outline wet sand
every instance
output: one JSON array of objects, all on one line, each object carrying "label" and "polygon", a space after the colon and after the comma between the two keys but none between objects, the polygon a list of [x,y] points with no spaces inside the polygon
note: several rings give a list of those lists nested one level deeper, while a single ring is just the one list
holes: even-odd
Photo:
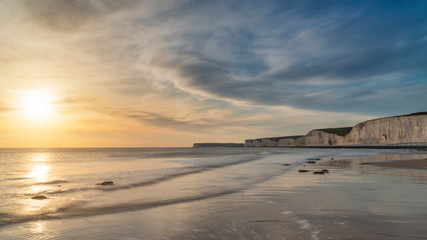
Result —
[{"label": "wet sand", "polygon": [[[362,158],[329,160],[324,158],[314,164],[307,164],[296,169],[282,178],[283,182],[293,183],[288,188],[294,194],[288,194],[287,208],[294,210],[299,219],[307,219],[307,225],[301,229],[312,232],[311,239],[405,239],[424,239],[427,234],[425,227],[427,220],[427,209],[425,202],[427,195],[425,188],[427,181],[427,172],[425,167],[427,162],[425,153],[386,154],[380,154],[375,156]],[[323,175],[316,175],[312,172],[326,169],[330,172]],[[311,172],[299,173],[297,169],[305,169]]]},{"label": "wet sand", "polygon": [[380,162],[374,163],[374,165],[383,167],[400,168],[422,169],[427,169],[427,159],[418,159],[416,160],[400,160],[394,161]]}]

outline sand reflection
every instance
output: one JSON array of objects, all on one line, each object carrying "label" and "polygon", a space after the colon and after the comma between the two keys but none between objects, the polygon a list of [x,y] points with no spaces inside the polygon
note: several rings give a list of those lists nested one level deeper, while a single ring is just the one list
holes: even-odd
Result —
[{"label": "sand reflection", "polygon": [[[36,221],[38,222],[34,222],[30,223],[28,230],[28,234],[31,236],[27,239],[59,239],[58,236],[59,231],[58,225],[50,223],[46,221]],[[63,237],[60,239],[76,239],[74,236],[73,238],[67,237]]]},{"label": "sand reflection", "polygon": [[45,226],[44,222],[35,222],[34,224],[33,222],[32,232],[38,234],[36,233],[41,233],[43,232],[45,227],[44,224]]}]

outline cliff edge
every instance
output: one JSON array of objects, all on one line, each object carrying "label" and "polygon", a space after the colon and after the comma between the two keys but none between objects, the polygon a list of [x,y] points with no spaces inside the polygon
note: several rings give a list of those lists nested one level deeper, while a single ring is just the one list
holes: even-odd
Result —
[{"label": "cliff edge", "polygon": [[419,113],[375,119],[366,121],[358,124],[352,127],[337,128],[317,129],[312,130],[304,136],[294,136],[270,138],[262,138],[245,140],[245,146],[250,147],[266,147],[270,146],[285,147],[327,146],[350,146],[361,145],[365,146],[384,145],[408,145],[427,146],[427,112],[421,112]]}]

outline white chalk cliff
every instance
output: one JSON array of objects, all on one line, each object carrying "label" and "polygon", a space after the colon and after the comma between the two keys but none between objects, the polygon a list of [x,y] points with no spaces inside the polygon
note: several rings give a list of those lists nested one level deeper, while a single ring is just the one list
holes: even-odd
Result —
[{"label": "white chalk cliff", "polygon": [[311,131],[304,136],[295,136],[270,138],[250,139],[245,141],[245,146],[250,147],[266,147],[305,146],[338,146],[361,145],[414,145],[427,146],[427,112],[413,114],[391,117],[369,120],[358,124],[351,128],[319,129],[315,129]]},{"label": "white chalk cliff", "polygon": [[427,114],[421,114],[417,115],[398,116],[371,120],[360,123],[354,126],[350,133],[346,136],[344,144],[408,144],[427,143]]}]

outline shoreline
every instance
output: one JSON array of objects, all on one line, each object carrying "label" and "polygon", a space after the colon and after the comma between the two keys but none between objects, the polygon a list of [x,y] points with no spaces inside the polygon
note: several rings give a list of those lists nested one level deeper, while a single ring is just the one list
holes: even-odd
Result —
[{"label": "shoreline", "polygon": [[246,148],[309,148],[330,149],[412,149],[424,151],[427,151],[427,142],[426,144],[418,145],[313,145],[307,146],[309,145],[301,146],[303,145],[295,146],[263,146],[243,146]]},{"label": "shoreline", "polygon": [[427,145],[329,145],[325,146],[320,145],[316,146],[279,146],[275,148],[310,148],[329,149],[407,149],[412,150],[427,151]]}]

